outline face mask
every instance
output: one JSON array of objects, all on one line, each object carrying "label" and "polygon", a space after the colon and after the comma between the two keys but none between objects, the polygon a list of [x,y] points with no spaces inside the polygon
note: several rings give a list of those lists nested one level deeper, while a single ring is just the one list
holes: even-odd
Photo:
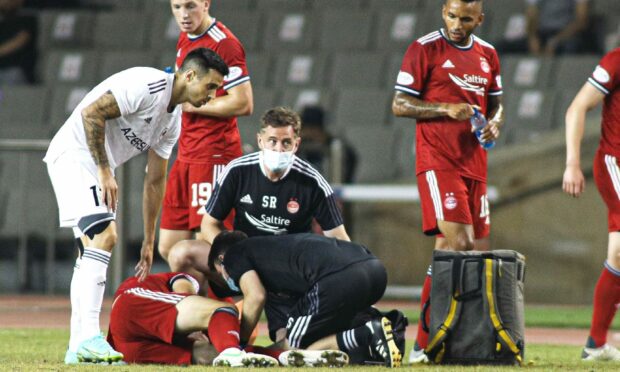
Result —
[{"label": "face mask", "polygon": [[225,279],[228,286],[231,290],[237,292],[241,292],[240,288],[235,285],[234,280],[230,277],[228,277]]},{"label": "face mask", "polygon": [[273,172],[278,173],[283,171],[289,167],[293,161],[293,152],[279,152],[267,149],[263,149],[263,161],[265,165],[269,170]]}]

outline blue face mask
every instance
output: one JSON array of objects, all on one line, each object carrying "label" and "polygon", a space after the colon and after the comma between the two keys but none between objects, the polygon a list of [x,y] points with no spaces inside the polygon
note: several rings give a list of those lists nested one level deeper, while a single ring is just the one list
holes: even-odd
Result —
[{"label": "blue face mask", "polygon": [[241,292],[239,287],[236,286],[233,279],[230,277],[229,277],[225,279],[227,284],[230,289],[236,292]]},{"label": "blue face mask", "polygon": [[[229,276],[225,279],[225,280],[227,284],[230,289],[236,292],[241,292],[240,288],[236,286],[233,279]],[[223,262],[222,264],[221,263],[223,269],[224,267]]]}]

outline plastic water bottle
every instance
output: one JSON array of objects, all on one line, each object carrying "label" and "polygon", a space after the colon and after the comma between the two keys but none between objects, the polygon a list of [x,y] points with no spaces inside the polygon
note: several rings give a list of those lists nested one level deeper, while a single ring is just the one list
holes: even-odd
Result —
[{"label": "plastic water bottle", "polygon": [[483,142],[481,139],[481,134],[482,130],[486,127],[488,123],[486,119],[482,113],[478,109],[474,108],[474,113],[470,120],[473,128],[475,128],[475,132],[476,137],[480,143],[481,146],[486,150],[493,148],[495,145],[495,141],[487,141]]}]

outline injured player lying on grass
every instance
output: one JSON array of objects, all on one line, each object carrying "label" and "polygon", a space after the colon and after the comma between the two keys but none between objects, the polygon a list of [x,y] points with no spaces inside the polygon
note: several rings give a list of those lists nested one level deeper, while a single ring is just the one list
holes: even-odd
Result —
[{"label": "injured player lying on grass", "polygon": [[198,282],[186,273],[160,273],[148,275],[141,283],[136,277],[131,277],[124,281],[115,293],[110,318],[108,341],[114,348],[123,354],[125,362],[138,364],[207,365],[239,367],[273,367],[279,364],[301,366],[342,366],[348,364],[348,355],[339,351],[307,351],[272,349],[250,345],[242,347],[239,336],[240,328],[238,311],[233,304],[203,297],[198,295]]}]

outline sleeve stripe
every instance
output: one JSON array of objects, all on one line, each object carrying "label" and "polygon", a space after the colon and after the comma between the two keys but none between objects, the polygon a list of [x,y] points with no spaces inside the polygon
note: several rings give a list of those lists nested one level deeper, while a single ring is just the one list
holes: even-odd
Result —
[{"label": "sleeve stripe", "polygon": [[395,85],[395,90],[397,90],[416,96],[420,96],[421,94],[420,92],[400,85]]},{"label": "sleeve stripe", "polygon": [[227,90],[231,88],[241,84],[245,82],[250,80],[250,76],[245,76],[243,77],[238,79],[230,82],[223,86],[224,89]]},{"label": "sleeve stripe", "polygon": [[594,86],[595,88],[599,90],[606,95],[609,94],[609,90],[608,90],[603,86],[591,77],[589,79],[588,77],[588,82]]}]

